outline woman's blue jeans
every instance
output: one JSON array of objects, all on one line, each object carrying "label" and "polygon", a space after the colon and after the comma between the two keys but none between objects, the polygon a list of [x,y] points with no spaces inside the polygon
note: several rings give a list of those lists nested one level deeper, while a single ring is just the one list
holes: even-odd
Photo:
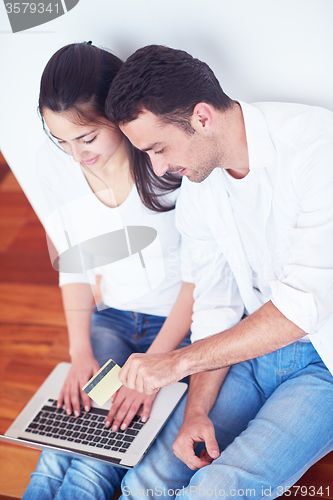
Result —
[{"label": "woman's blue jeans", "polygon": [[[23,500],[48,500],[52,499],[63,500],[110,500],[119,487],[126,470],[115,467],[107,463],[87,458],[74,458],[49,452],[43,452],[27,489],[23,496]],[[110,358],[122,366],[132,352],[145,352],[149,347],[159,332],[166,318],[163,317],[113,309],[109,308],[101,311],[95,310],[92,318],[91,341],[95,357],[101,366]],[[182,348],[190,343],[188,335],[181,345]]]},{"label": "woman's blue jeans", "polygon": [[[235,365],[230,369],[210,415],[215,427],[216,437],[220,447],[221,455],[209,465],[197,471],[191,470],[173,455],[172,445],[182,424],[186,400],[182,401],[149,452],[138,466],[126,474],[122,484],[123,500],[146,497],[162,497],[173,498],[177,495],[193,499],[213,497],[258,499],[265,498],[277,498],[298,480],[311,465],[333,449],[333,377],[323,363],[310,342],[298,342],[270,354]],[[309,488],[306,497],[314,496],[314,491]],[[323,495],[328,494],[323,483]],[[291,489],[291,498],[296,492]]]}]

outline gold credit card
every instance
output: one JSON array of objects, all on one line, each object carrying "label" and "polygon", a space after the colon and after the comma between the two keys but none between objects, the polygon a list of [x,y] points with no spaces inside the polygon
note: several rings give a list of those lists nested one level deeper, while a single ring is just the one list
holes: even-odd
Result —
[{"label": "gold credit card", "polygon": [[110,358],[103,366],[87,383],[82,389],[84,392],[100,406],[103,406],[106,402],[122,385],[118,377],[119,372],[121,368]]}]

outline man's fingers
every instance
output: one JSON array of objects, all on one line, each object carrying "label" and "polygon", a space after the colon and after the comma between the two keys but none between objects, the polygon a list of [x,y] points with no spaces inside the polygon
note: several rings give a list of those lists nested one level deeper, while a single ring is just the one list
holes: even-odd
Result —
[{"label": "man's fingers", "polygon": [[[218,451],[217,456],[213,457],[207,450],[201,450],[199,457],[195,455],[194,448],[196,443],[188,444],[187,445],[182,442],[178,442],[174,448],[174,452],[177,457],[181,460],[192,470],[196,470],[204,467],[211,464],[212,460],[220,455]],[[213,453],[214,449],[210,452]]]},{"label": "man's fingers", "polygon": [[125,387],[149,395],[155,394],[163,386],[168,385],[182,378],[176,373],[176,369],[170,358],[171,354],[141,354],[137,353],[131,355],[119,373],[119,378]]},{"label": "man's fingers", "polygon": [[128,387],[128,377],[130,362],[130,358],[128,358],[128,359],[124,365],[119,372],[118,377],[119,379],[125,387]]},{"label": "man's fingers", "polygon": [[199,454],[199,457],[201,461],[201,467],[203,467],[212,463],[213,459],[208,453],[207,450],[201,450]]},{"label": "man's fingers", "polygon": [[149,396],[156,394],[159,390],[159,387],[156,387],[154,383],[152,382],[146,381],[143,385],[143,390],[138,392],[142,392],[148,395]]},{"label": "man's fingers", "polygon": [[[199,469],[208,465],[215,459],[219,457],[220,453],[218,444],[216,440],[214,427],[209,418],[205,415],[197,415],[193,418],[185,418],[182,426],[174,443],[173,448],[175,455],[187,465],[190,469],[194,470]],[[201,450],[200,455],[196,457],[194,449],[198,443],[205,443],[205,449]]]},{"label": "man's fingers", "polygon": [[219,457],[220,455],[220,453],[218,445],[216,441],[217,440],[213,440],[207,443],[206,442],[206,446],[207,452],[212,459],[215,459]]},{"label": "man's fingers", "polygon": [[131,390],[135,390],[141,393],[152,394],[156,392],[155,389],[149,381],[148,376],[146,372],[146,367],[142,363],[144,355],[136,354],[132,354],[128,359],[125,364],[120,371],[118,376],[123,385]]},{"label": "man's fingers", "polygon": [[207,452],[209,456],[213,459],[219,458],[220,454],[219,447],[215,437],[215,432],[213,428],[209,430],[209,431],[205,437],[205,443]]},{"label": "man's fingers", "polygon": [[192,470],[195,470],[201,467],[201,462],[199,458],[194,453],[193,441],[185,443],[183,439],[180,441],[176,440],[173,446],[173,450],[176,457],[178,458],[184,463]]}]

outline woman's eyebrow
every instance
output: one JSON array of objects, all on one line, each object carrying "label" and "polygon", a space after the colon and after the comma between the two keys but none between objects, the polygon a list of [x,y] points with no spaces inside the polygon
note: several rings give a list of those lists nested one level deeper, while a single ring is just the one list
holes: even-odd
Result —
[{"label": "woman's eyebrow", "polygon": [[[72,140],[77,140],[82,138],[95,132],[95,130],[94,130],[77,137],[74,139]],[[52,136],[53,137],[58,140],[62,141],[64,139],[61,139],[57,137],[53,134],[50,131],[50,133]]]}]

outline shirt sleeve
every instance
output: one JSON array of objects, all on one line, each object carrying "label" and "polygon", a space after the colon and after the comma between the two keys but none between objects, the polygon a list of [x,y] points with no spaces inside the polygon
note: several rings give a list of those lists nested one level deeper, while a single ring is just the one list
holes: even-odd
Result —
[{"label": "shirt sleeve", "polygon": [[297,160],[292,166],[292,183],[298,208],[298,215],[296,225],[289,229],[289,239],[291,243],[281,277],[277,280],[271,282],[272,294],[270,298],[274,304],[284,315],[307,333],[316,333],[326,322],[333,312],[333,134],[328,137],[323,136],[315,141],[298,155]]},{"label": "shirt sleeve", "polygon": [[192,342],[220,332],[232,327],[239,322],[244,313],[244,306],[240,296],[236,282],[228,264],[217,244],[205,219],[204,210],[204,197],[201,197],[197,185],[191,185],[189,180],[184,178],[176,207],[176,225],[182,236],[181,253],[182,279],[195,284],[194,295],[195,303],[194,303],[191,329],[192,333],[191,338]]}]

